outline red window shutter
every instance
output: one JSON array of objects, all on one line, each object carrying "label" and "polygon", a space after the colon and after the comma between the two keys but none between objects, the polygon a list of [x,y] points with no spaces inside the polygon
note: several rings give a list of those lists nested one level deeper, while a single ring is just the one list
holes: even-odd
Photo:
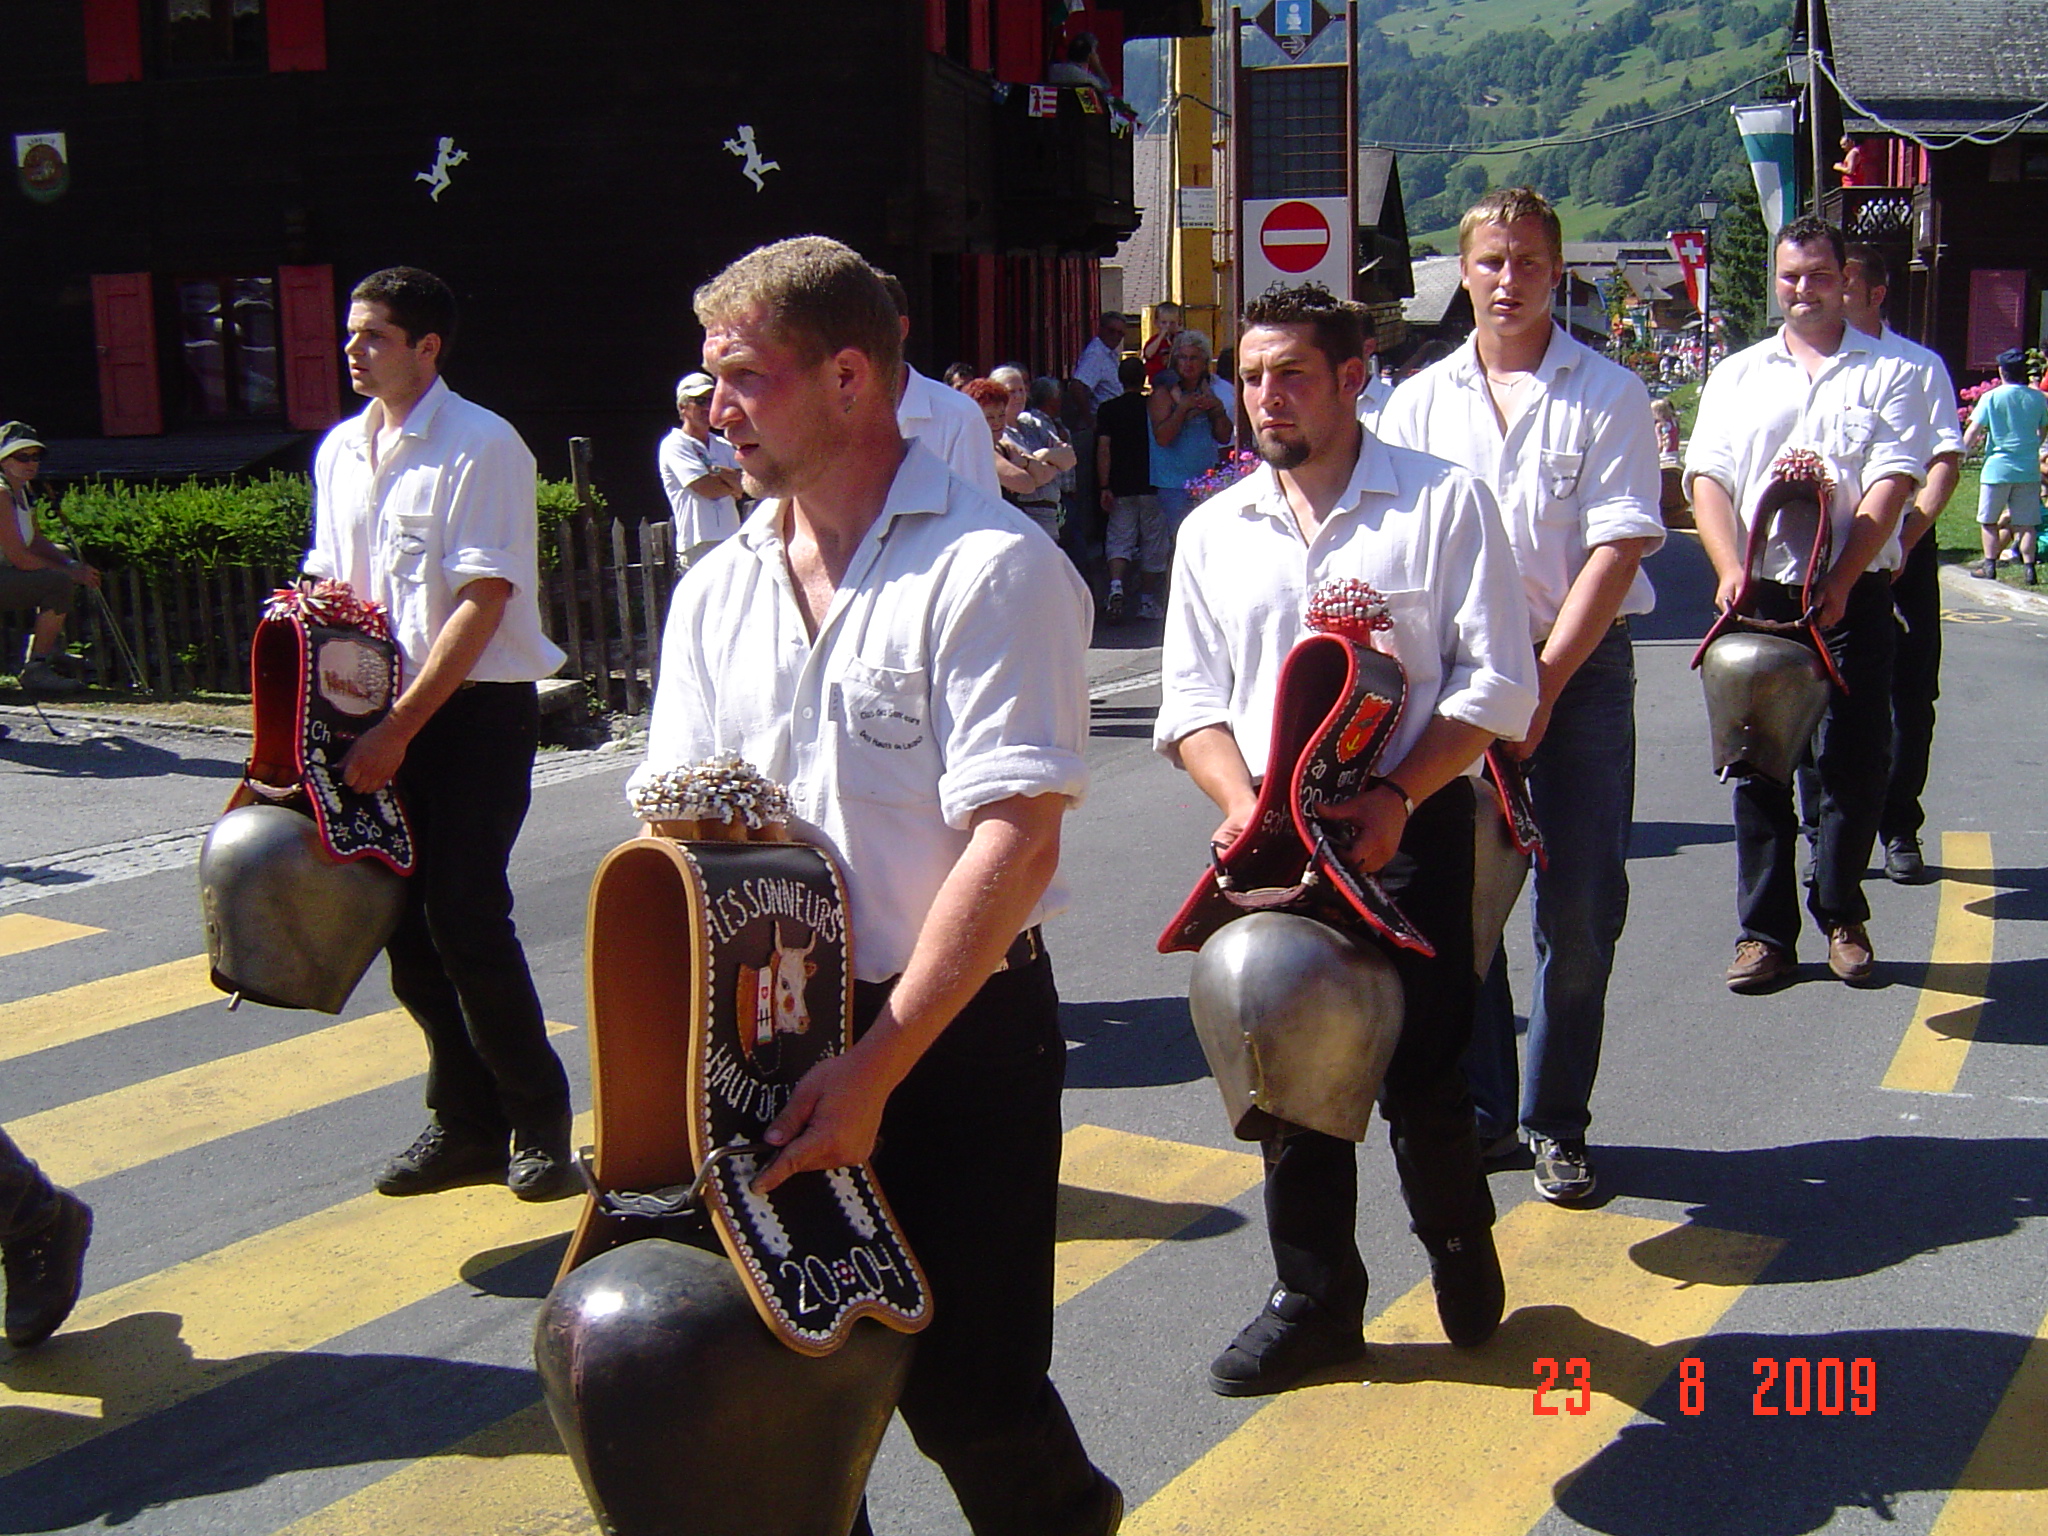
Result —
[{"label": "red window shutter", "polygon": [[2022,269],[1975,269],[1970,274],[1969,316],[1965,365],[1969,369],[1989,369],[1995,366],[2000,352],[2021,345],[2028,272]]},{"label": "red window shutter", "polygon": [[289,426],[300,431],[321,431],[341,419],[339,384],[340,361],[332,266],[285,266],[279,269],[279,317],[286,410]]},{"label": "red window shutter", "polygon": [[1048,60],[1045,55],[1044,12],[1041,0],[995,0],[994,72],[997,79],[1011,83],[1028,84],[1044,81]]},{"label": "red window shutter", "polygon": [[316,71],[327,68],[327,54],[324,0],[267,0],[265,22],[268,44],[268,62],[271,72]]},{"label": "red window shutter", "polygon": [[142,80],[141,0],[84,0],[83,10],[88,84],[97,84]]},{"label": "red window shutter", "polygon": [[947,0],[925,0],[925,43],[928,50],[938,53],[945,53],[947,46]]},{"label": "red window shutter", "polygon": [[991,69],[992,52],[990,7],[994,0],[968,0],[968,16],[967,63],[971,69],[986,71]]},{"label": "red window shutter", "polygon": [[164,429],[157,363],[154,308],[150,273],[94,275],[91,279],[102,403],[102,433],[109,437],[159,434]]}]

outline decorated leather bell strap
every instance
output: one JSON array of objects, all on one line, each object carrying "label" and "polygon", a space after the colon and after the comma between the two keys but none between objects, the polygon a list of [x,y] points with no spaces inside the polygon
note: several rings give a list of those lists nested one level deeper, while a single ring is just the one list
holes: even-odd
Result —
[{"label": "decorated leather bell strap", "polygon": [[[1835,486],[1822,458],[1810,449],[1786,448],[1773,463],[1773,481],[1763,492],[1751,521],[1744,555],[1743,582],[1735,600],[1708,630],[1689,665],[1699,669],[1708,647],[1724,634],[1737,629],[1802,638],[1816,650],[1833,684],[1846,693],[1848,688],[1819,629],[1817,592],[1833,563],[1832,521],[1828,511]],[[1814,537],[1801,590],[1801,617],[1790,621],[1766,620],[1753,615],[1758,562],[1772,530],[1789,506],[1810,503],[1816,512]]]},{"label": "decorated leather bell strap", "polygon": [[690,1152],[703,1179],[704,1206],[767,1326],[791,1349],[816,1356],[836,1350],[862,1315],[907,1333],[928,1323],[931,1304],[925,1278],[867,1165],[796,1175],[765,1196],[751,1186],[770,1156],[757,1148],[805,1072],[851,1046],[853,969],[844,884],[825,851],[805,844],[749,841],[677,844],[685,871],[693,955],[688,1098]]},{"label": "decorated leather bell strap", "polygon": [[1493,787],[1511,841],[1517,851],[1534,859],[1539,869],[1547,867],[1547,852],[1533,809],[1522,764],[1497,741],[1487,747],[1484,757],[1484,775]]}]

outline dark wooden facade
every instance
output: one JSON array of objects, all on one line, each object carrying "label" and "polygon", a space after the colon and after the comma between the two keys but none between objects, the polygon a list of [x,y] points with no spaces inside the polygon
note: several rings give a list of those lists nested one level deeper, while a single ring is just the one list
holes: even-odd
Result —
[{"label": "dark wooden facade", "polygon": [[[696,365],[700,337],[688,307],[693,287],[737,254],[770,239],[811,231],[841,238],[900,275],[914,299],[913,359],[933,369],[959,356],[984,367],[1014,356],[1043,371],[1068,368],[1091,327],[1097,259],[1135,226],[1130,145],[1103,101],[1062,89],[1052,115],[1029,91],[1062,33],[1090,22],[1051,0],[804,0],[775,5],[703,7],[635,0],[588,8],[521,0],[49,0],[14,13],[0,93],[10,135],[64,135],[62,173],[43,161],[18,177],[14,214],[0,223],[0,415],[23,417],[51,436],[319,428],[354,407],[338,369],[338,321],[350,283],[379,266],[417,263],[448,278],[465,306],[448,373],[453,386],[515,420],[552,472],[563,473],[567,436],[597,438],[599,479],[617,504],[652,497],[651,459],[677,375]],[[1186,0],[1136,1],[1094,17],[1108,39],[1201,23]],[[757,191],[733,142],[745,125],[765,162]],[[443,139],[453,151],[438,197],[432,177]]]}]

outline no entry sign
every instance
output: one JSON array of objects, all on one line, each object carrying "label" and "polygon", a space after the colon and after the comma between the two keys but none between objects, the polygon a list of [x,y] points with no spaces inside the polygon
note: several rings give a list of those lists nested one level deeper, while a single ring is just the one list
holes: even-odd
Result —
[{"label": "no entry sign", "polygon": [[1267,213],[1259,230],[1260,248],[1266,260],[1282,272],[1297,274],[1308,272],[1320,264],[1328,251],[1331,239],[1330,225],[1325,215],[1311,203],[1297,199],[1280,203]]},{"label": "no entry sign", "polygon": [[1243,296],[1249,300],[1275,285],[1287,286],[1310,281],[1318,282],[1340,297],[1352,296],[1352,233],[1348,199],[1338,196],[1245,201],[1242,206],[1240,228],[1244,231]]}]

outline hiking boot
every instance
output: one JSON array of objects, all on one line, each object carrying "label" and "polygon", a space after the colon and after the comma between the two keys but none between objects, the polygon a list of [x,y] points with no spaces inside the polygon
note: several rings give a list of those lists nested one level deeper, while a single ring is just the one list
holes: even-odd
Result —
[{"label": "hiking boot", "polygon": [[93,1224],[91,1210],[69,1191],[57,1190],[53,1217],[34,1232],[13,1238],[0,1247],[6,1284],[5,1337],[15,1348],[24,1349],[40,1343],[57,1330],[75,1306],[82,1287],[83,1263]]},{"label": "hiking boot", "polygon": [[1860,923],[1844,923],[1832,926],[1828,932],[1828,963],[1831,971],[1844,982],[1855,985],[1867,982],[1873,978],[1875,958],[1865,926]]},{"label": "hiking boot", "polygon": [[67,676],[58,670],[49,657],[36,657],[25,662],[18,676],[19,686],[30,693],[54,697],[71,695],[81,691],[84,685],[80,679]]},{"label": "hiking boot", "polygon": [[1888,879],[1896,883],[1914,885],[1927,883],[1928,876],[1920,843],[1917,837],[1907,836],[1888,840],[1885,846],[1884,871]]},{"label": "hiking boot", "polygon": [[505,1174],[508,1188],[522,1200],[539,1201],[554,1199],[580,1192],[582,1186],[570,1150],[571,1118],[566,1112],[543,1127],[530,1131],[514,1130],[513,1151]]},{"label": "hiking boot", "polygon": [[508,1170],[505,1139],[489,1139],[448,1130],[435,1120],[423,1130],[410,1147],[389,1161],[374,1180],[376,1190],[387,1195],[402,1196],[433,1192],[461,1185],[504,1179]]},{"label": "hiking boot", "polygon": [[1261,1313],[1241,1330],[1229,1346],[1212,1363],[1209,1374],[1212,1390],[1224,1396],[1255,1396],[1281,1392],[1314,1371],[1360,1359],[1366,1351],[1360,1322],[1342,1323],[1329,1317],[1309,1296],[1276,1286]]},{"label": "hiking boot", "polygon": [[1531,1142],[1534,1159],[1533,1181],[1536,1192],[1547,1201],[1560,1204],[1569,1204],[1585,1200],[1593,1194],[1597,1182],[1583,1139],[1561,1140],[1537,1136]]},{"label": "hiking boot", "polygon": [[1789,952],[1765,941],[1745,939],[1737,942],[1734,959],[1724,975],[1729,990],[1739,993],[1755,993],[1768,990],[1796,970],[1796,962]]},{"label": "hiking boot", "polygon": [[1490,1228],[1483,1227],[1467,1232],[1423,1240],[1430,1259],[1431,1275],[1440,1322],[1449,1341],[1459,1347],[1475,1347],[1486,1342],[1496,1332],[1505,1306],[1504,1279]]}]

